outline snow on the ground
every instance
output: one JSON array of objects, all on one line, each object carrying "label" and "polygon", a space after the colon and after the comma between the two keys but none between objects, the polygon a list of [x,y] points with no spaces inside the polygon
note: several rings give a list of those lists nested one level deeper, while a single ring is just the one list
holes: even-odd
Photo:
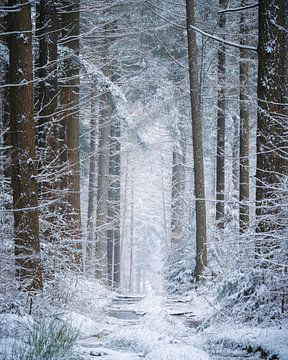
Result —
[{"label": "snow on the ground", "polygon": [[21,335],[22,332],[33,323],[33,318],[30,316],[21,316],[16,314],[8,313],[2,313],[4,314],[0,314],[0,333],[2,338],[12,336],[10,337],[15,337],[15,335]]},{"label": "snow on the ground", "polygon": [[92,358],[98,357],[102,357],[106,360],[139,360],[141,356],[137,354],[133,353],[117,351],[114,351],[110,349],[99,347],[98,347],[87,349],[84,347],[79,346],[78,350],[81,354],[83,360],[89,360]]},{"label": "snow on the ground", "polygon": [[272,326],[268,328],[246,326],[242,324],[237,324],[224,322],[209,326],[208,328],[204,330],[202,334],[206,341],[206,348],[211,347],[215,352],[218,345],[219,350],[224,347],[237,350],[237,347],[246,348],[250,347],[252,351],[254,351],[260,348],[270,355],[278,355],[279,359],[286,360],[288,359],[288,328],[277,328]]},{"label": "snow on the ground", "polygon": [[[164,296],[133,296],[128,298],[125,302],[125,296],[114,293],[94,282],[81,279],[81,281],[72,281],[72,285],[67,281],[67,289],[63,288],[64,295],[70,299],[62,308],[55,306],[55,312],[72,325],[79,333],[76,350],[83,360],[91,360],[98,357],[107,360],[134,360],[144,358],[148,360],[202,360],[213,359],[217,360],[226,359],[259,359],[259,354],[248,355],[243,349],[250,347],[254,351],[260,348],[270,354],[277,354],[280,360],[288,360],[288,329],[251,327],[233,324],[226,319],[222,322],[204,322],[217,310],[212,298],[191,294],[184,298],[168,298]],[[16,336],[21,339],[21,332],[33,324],[33,316],[22,317],[14,314],[1,314],[0,319],[0,329],[2,337],[0,341],[0,350],[9,347],[13,343],[11,339]]]},{"label": "snow on the ground", "polygon": [[[80,326],[82,337],[79,341],[79,349],[81,354],[85,356],[85,359],[91,359],[96,356],[93,352],[101,356],[101,351],[103,354],[103,358],[117,360],[124,359],[130,360],[143,357],[148,360],[204,360],[209,359],[209,355],[201,349],[202,345],[198,336],[193,336],[196,330],[186,327],[181,319],[177,319],[170,316],[166,306],[166,301],[165,297],[157,296],[147,297],[135,304],[112,304],[113,309],[129,310],[140,314],[138,319],[130,321],[112,318],[106,310],[106,316],[99,320],[94,319],[99,329],[101,329],[102,333],[96,331],[93,337],[89,336],[91,328],[88,321],[87,332],[87,338],[83,337],[83,325]],[[79,323],[79,315],[73,323]]]},{"label": "snow on the ground", "polygon": [[[283,330],[274,328],[269,329],[251,328],[241,325],[230,324],[229,322],[212,324],[200,332],[195,327],[187,325],[185,321],[185,314],[190,319],[197,320],[194,324],[198,325],[212,314],[215,309],[212,304],[212,299],[208,299],[194,295],[188,298],[178,299],[168,299],[164,296],[148,296],[136,303],[124,302],[111,302],[109,307],[103,308],[101,317],[91,315],[93,322],[89,319],[85,325],[85,318],[71,314],[74,322],[78,327],[82,336],[79,340],[79,350],[85,360],[92,359],[98,356],[108,360],[131,360],[142,358],[149,360],[180,360],[235,359],[247,358],[252,359],[259,358],[258,354],[247,355],[244,349],[250,346],[255,350],[260,347],[268,353],[279,354],[279,359],[288,360],[288,334]],[[125,312],[132,311],[136,314],[140,314],[137,320],[120,319],[109,316],[109,309],[114,311],[121,310]]]}]

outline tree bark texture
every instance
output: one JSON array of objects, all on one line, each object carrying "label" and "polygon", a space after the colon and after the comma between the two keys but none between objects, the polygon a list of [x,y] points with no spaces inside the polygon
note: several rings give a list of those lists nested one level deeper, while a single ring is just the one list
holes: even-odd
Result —
[{"label": "tree bark texture", "polygon": [[111,121],[112,111],[110,100],[110,93],[103,93],[100,98],[99,136],[99,142],[98,146],[99,150],[98,159],[98,178],[97,199],[96,232],[97,230],[96,247],[96,277],[106,283],[108,279],[108,240],[107,236],[108,226],[108,199],[109,177],[110,142]]},{"label": "tree bark texture", "polygon": [[9,13],[9,31],[13,32],[9,37],[8,44],[10,53],[9,58],[10,63],[9,67],[10,95],[12,155],[12,177],[14,220],[14,233],[16,268],[17,278],[23,285],[26,290],[36,290],[42,288],[42,273],[40,255],[39,228],[38,209],[38,188],[36,178],[36,157],[33,92],[32,26],[31,19],[31,4],[25,0],[9,0],[8,5],[19,10]]},{"label": "tree bark texture", "polygon": [[259,58],[258,81],[258,105],[257,138],[256,202],[257,228],[257,232],[261,234],[257,242],[256,247],[259,252],[268,256],[273,247],[274,240],[277,236],[277,232],[281,226],[280,221],[283,217],[281,204],[283,196],[284,186],[283,182],[287,174],[287,104],[284,103],[285,91],[284,71],[285,45],[287,34],[283,31],[284,19],[284,13],[286,2],[281,0],[261,0],[259,3],[259,41],[258,50]]},{"label": "tree bark texture", "polygon": [[[216,224],[219,229],[224,229],[225,205],[224,201],[225,199],[225,106],[225,92],[226,86],[225,82],[226,74],[226,65],[225,44],[220,42],[218,49],[218,84],[217,107],[217,146],[216,169]],[[219,25],[219,30],[221,33],[221,37],[225,38],[222,33],[225,31],[226,19],[226,14],[220,14]],[[228,0],[219,0],[219,9],[224,9]]]},{"label": "tree bark texture", "polygon": [[188,45],[189,72],[190,82],[191,112],[192,110],[192,136],[193,146],[194,168],[195,197],[196,207],[196,267],[195,271],[196,281],[198,281],[203,273],[207,264],[207,240],[206,217],[205,190],[204,165],[203,153],[202,124],[202,118],[200,96],[200,90],[198,74],[197,47],[195,31],[191,29],[190,25],[195,25],[195,5],[193,0],[186,0]]},{"label": "tree bark texture", "polygon": [[[37,8],[38,12],[37,29],[37,37],[39,41],[39,53],[37,74],[39,79],[38,88],[38,101],[37,106],[38,110],[38,129],[37,133],[38,147],[39,167],[38,165],[40,199],[48,203],[47,207],[43,208],[42,216],[44,219],[42,231],[42,235],[46,242],[55,243],[60,230],[57,226],[58,222],[57,212],[59,208],[59,187],[60,189],[59,177],[60,164],[59,155],[57,111],[58,105],[58,68],[57,64],[58,56],[58,36],[60,27],[56,5],[54,0],[41,0]],[[51,251],[52,247],[50,245],[48,254],[52,257],[54,255]]]},{"label": "tree bark texture", "polygon": [[97,153],[96,155],[97,147],[97,121],[95,107],[95,93],[94,88],[91,93],[91,107],[90,130],[90,147],[89,170],[89,183],[88,204],[87,227],[87,236],[86,257],[85,261],[86,265],[86,269],[89,273],[95,271],[92,269],[93,259],[93,252],[95,236],[95,217],[97,188]]},{"label": "tree bark texture", "polygon": [[[113,183],[109,178],[117,179],[116,173],[120,172],[120,156],[118,157],[117,150],[120,144],[116,138],[120,130],[120,126],[117,119],[112,116],[114,112],[112,95],[109,90],[104,89],[104,93],[100,97],[100,136],[99,147],[98,170],[98,190],[97,215],[96,266],[99,268],[97,272],[99,278],[113,286],[114,280],[115,270],[117,270],[117,278],[120,282],[120,207],[117,203],[118,196],[120,202],[120,184],[118,189],[113,190],[110,185],[118,187],[118,182]],[[110,47],[113,40],[110,34],[114,31],[116,24],[111,18],[104,26],[104,39],[102,44],[103,52],[102,61],[103,59],[103,65],[102,69],[105,76],[111,81],[115,80],[115,61],[111,57]],[[107,9],[106,14],[108,18],[112,15]]]},{"label": "tree bark texture", "polygon": [[[60,30],[60,25],[58,19],[57,9],[54,0],[41,0],[38,8],[39,12],[38,29],[37,34],[39,41],[39,57],[38,61],[39,91],[39,102],[38,106],[39,110],[38,121],[38,144],[41,158],[40,161],[42,170],[45,172],[45,168],[57,160],[58,150],[57,135],[57,123],[56,114],[58,99],[58,68],[57,64],[58,48],[58,34]],[[52,186],[52,181],[46,180],[46,186]]]},{"label": "tree bark texture", "polygon": [[[134,274],[135,270],[134,257],[134,207],[135,189],[134,170],[134,166],[132,167],[131,182],[131,195],[130,216],[130,231],[129,258],[129,290],[130,294],[133,291],[134,287]],[[134,157],[132,157],[132,162],[134,162]]]},{"label": "tree bark texture", "polygon": [[63,187],[66,188],[67,218],[67,222],[69,226],[69,232],[72,245],[68,244],[68,252],[73,251],[75,263],[79,267],[82,262],[81,222],[80,189],[80,146],[79,101],[80,79],[80,69],[77,62],[79,54],[80,44],[79,40],[80,24],[80,0],[62,0],[62,22],[63,32],[61,42],[64,47],[68,50],[68,55],[64,62],[63,77],[61,87],[61,96],[62,116],[61,127],[63,145],[62,150],[62,161],[66,160],[69,167],[63,181]]},{"label": "tree bark texture", "polygon": [[[1,118],[2,116],[1,125],[1,133],[4,149],[2,152],[3,157],[2,160],[4,176],[7,179],[11,179],[11,127],[10,120],[9,97],[9,87],[5,87],[0,90],[1,98]],[[9,84],[9,64],[5,60],[7,54],[3,50],[2,56],[0,70],[1,70],[1,84]],[[8,24],[7,23],[7,15],[0,18],[0,32],[3,34],[7,31]],[[4,46],[8,46],[8,35],[0,36],[0,41]]]},{"label": "tree bark texture", "polygon": [[180,245],[184,235],[183,223],[184,209],[183,204],[183,200],[185,185],[185,173],[184,166],[185,158],[184,154],[174,149],[172,159],[172,179],[171,216],[171,245],[176,247]]},{"label": "tree bark texture", "polygon": [[113,289],[120,286],[120,275],[121,261],[120,240],[120,186],[121,164],[121,153],[120,136],[121,134],[120,121],[114,116],[111,123],[110,155],[109,170],[109,179],[108,202],[108,219],[109,223],[108,240],[108,248],[110,245],[110,251],[108,251],[108,261],[109,265],[108,269],[109,281]]},{"label": "tree bark texture", "polygon": [[[249,131],[249,66],[248,61],[249,57],[248,50],[244,49],[240,49],[240,172],[239,195],[239,200],[240,204],[239,209],[239,223],[240,233],[244,233],[250,226],[250,213],[249,200],[250,196],[249,185],[249,140],[250,136]],[[241,13],[240,22],[240,44],[242,45],[247,44],[247,37],[249,30],[247,22],[245,19],[245,13]],[[241,7],[248,5],[248,0],[241,0]]]}]

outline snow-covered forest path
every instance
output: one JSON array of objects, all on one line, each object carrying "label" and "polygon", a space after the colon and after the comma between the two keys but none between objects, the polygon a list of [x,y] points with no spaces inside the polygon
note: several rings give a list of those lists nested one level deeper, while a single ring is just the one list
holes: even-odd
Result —
[{"label": "snow-covered forest path", "polygon": [[209,346],[209,335],[196,331],[207,316],[207,304],[203,303],[203,298],[199,301],[196,308],[191,308],[191,302],[184,299],[170,299],[163,296],[143,297],[136,295],[119,295],[114,298],[100,321],[94,326],[90,322],[82,327],[82,335],[78,342],[79,351],[85,360],[100,358],[107,360],[133,360],[143,358],[150,360],[181,360],[228,359],[259,359],[259,354],[250,355],[240,348],[235,350],[220,348],[214,345]]},{"label": "snow-covered forest path", "polygon": [[206,352],[201,349],[203,345],[195,330],[195,326],[201,322],[200,318],[195,319],[195,314],[192,313],[184,302],[170,301],[163,297],[143,298],[136,295],[120,296],[113,299],[110,307],[106,309],[106,315],[101,321],[103,327],[99,333],[81,337],[79,341],[79,348],[81,355],[88,359],[92,359],[96,357],[102,357],[106,360],[132,360],[141,358],[150,359],[188,359],[197,359],[202,360],[210,358]]}]

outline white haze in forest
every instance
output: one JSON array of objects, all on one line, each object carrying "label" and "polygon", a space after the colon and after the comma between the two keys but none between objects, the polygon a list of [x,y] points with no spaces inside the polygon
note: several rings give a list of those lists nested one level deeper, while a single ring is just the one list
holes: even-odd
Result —
[{"label": "white haze in forest", "polygon": [[[2,0],[0,7],[0,360],[91,360],[99,357],[108,360],[157,360],[288,359],[288,327],[287,166],[288,40],[288,7],[283,0],[260,1],[240,0],[177,0],[60,0]],[[217,190],[224,172],[224,212],[216,222]],[[241,202],[243,187],[240,178],[243,172],[249,177],[249,197]],[[203,164],[201,147],[193,149],[193,135],[200,133],[199,126],[203,129]],[[225,166],[217,172],[217,149],[223,149],[223,139],[216,134],[225,130],[225,148],[218,156]],[[248,138],[246,151],[249,165],[245,168],[241,153]],[[205,239],[203,209],[200,202],[206,206],[207,244]],[[240,212],[248,209],[250,217],[241,223]],[[204,182],[194,182],[204,165]],[[194,194],[205,186],[205,201]],[[218,122],[222,109],[226,125]]]}]

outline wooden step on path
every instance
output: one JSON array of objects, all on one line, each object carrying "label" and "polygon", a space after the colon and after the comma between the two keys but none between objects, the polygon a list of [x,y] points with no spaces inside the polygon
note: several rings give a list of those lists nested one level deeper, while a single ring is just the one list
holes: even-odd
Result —
[{"label": "wooden step on path", "polygon": [[145,296],[128,294],[119,294],[112,300],[113,304],[120,304],[118,305],[125,304],[129,305],[131,304],[135,304],[145,298]]},{"label": "wooden step on path", "polygon": [[123,322],[123,326],[130,325],[135,325],[139,324],[141,317],[145,316],[146,313],[133,310],[133,305],[136,304],[144,298],[144,296],[128,294],[117,294],[113,300],[112,298],[112,303],[107,314],[111,317]]},{"label": "wooden step on path", "polygon": [[147,313],[141,312],[137,312],[133,310],[114,309],[111,308],[109,311],[108,315],[121,320],[136,320],[144,316]]},{"label": "wooden step on path", "polygon": [[173,317],[178,317],[183,321],[184,325],[192,329],[198,328],[202,323],[204,319],[201,319],[197,318],[196,314],[193,313],[193,311],[187,309],[187,304],[190,302],[185,299],[169,299],[169,300],[166,304],[166,305],[168,309],[168,314]]}]

